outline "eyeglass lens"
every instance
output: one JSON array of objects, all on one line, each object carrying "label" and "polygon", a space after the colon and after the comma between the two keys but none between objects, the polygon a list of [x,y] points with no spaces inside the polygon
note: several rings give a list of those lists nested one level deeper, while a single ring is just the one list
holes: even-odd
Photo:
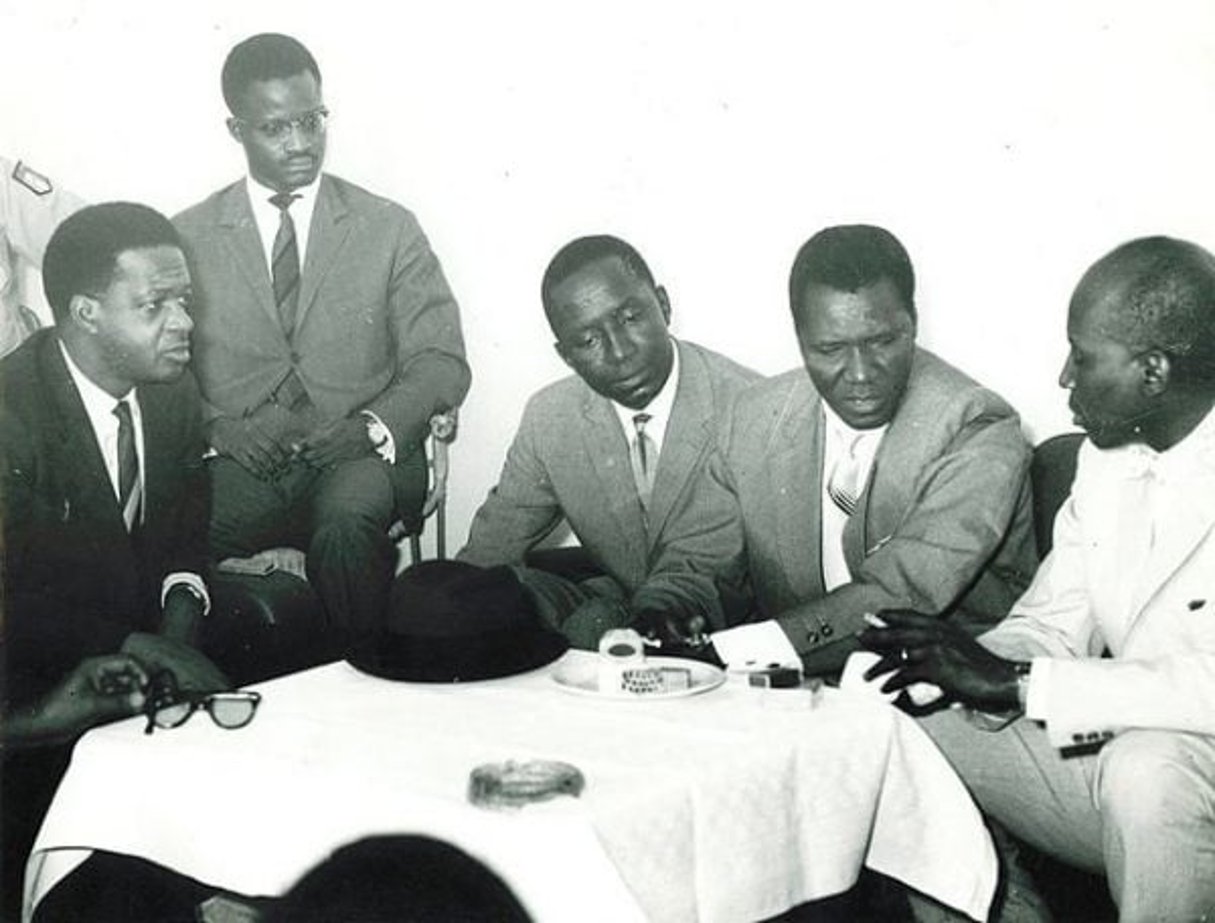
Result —
[{"label": "eyeglass lens", "polygon": [[216,724],[225,729],[236,729],[248,724],[253,718],[260,698],[254,693],[220,693],[208,697],[206,701],[207,710]]},{"label": "eyeglass lens", "polygon": [[324,128],[329,112],[325,109],[319,109],[305,114],[293,119],[275,119],[260,123],[257,127],[258,131],[271,140],[281,140],[289,134],[293,128],[298,128],[306,135],[312,136],[320,132]]}]

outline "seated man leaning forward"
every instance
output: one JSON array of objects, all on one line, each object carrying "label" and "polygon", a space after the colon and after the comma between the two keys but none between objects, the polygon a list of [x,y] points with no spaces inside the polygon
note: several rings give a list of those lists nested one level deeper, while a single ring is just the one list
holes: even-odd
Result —
[{"label": "seated man leaning forward", "polygon": [[[712,635],[715,651],[725,662],[801,663],[810,674],[835,674],[856,645],[865,613],[892,606],[915,606],[974,632],[1001,619],[1027,584],[1036,565],[1027,476],[1029,453],[1016,413],[1002,400],[915,343],[914,273],[907,253],[894,236],[881,228],[861,225],[827,228],[810,239],[797,254],[789,280],[790,305],[805,367],[751,387],[739,396],[697,489],[699,516],[679,520],[687,529],[669,542],[657,573],[680,572],[697,595],[689,604],[711,619],[724,603],[750,604],[752,620],[767,620]],[[672,635],[695,638],[697,625],[669,625]]]},{"label": "seated man leaning forward", "polygon": [[529,401],[499,481],[476,515],[460,559],[485,566],[523,563],[524,556],[565,518],[603,575],[578,582],[520,566],[520,577],[536,598],[542,614],[577,646],[594,648],[604,630],[631,624],[670,607],[685,594],[676,591],[682,575],[656,579],[651,568],[678,516],[695,512],[694,484],[713,443],[717,427],[735,393],[758,375],[715,352],[671,338],[669,298],[635,248],[613,236],[590,236],[568,243],[552,260],[542,280],[541,297],[559,356],[578,374],[544,388]]},{"label": "seated man leaning forward", "polygon": [[17,876],[68,755],[65,747],[12,751],[8,745],[60,743],[94,723],[132,711],[130,699],[146,674],[167,668],[185,690],[207,691],[228,685],[221,673],[190,645],[210,603],[202,577],[206,562],[206,476],[198,397],[191,377],[183,374],[190,357],[190,278],[175,229],[165,217],[139,204],[111,203],[84,208],[64,221],[50,238],[44,260],[44,284],[56,326],[36,332],[0,363],[0,486],[4,621],[0,649],[3,671],[5,876]]},{"label": "seated man leaning forward", "polygon": [[222,81],[230,134],[243,148],[249,174],[176,217],[197,287],[195,374],[204,398],[208,440],[218,455],[210,462],[213,496],[210,542],[217,557],[246,556],[280,544],[307,549],[306,569],[336,630],[357,634],[375,624],[386,605],[397,556],[387,533],[395,518],[416,519],[427,489],[427,469],[423,446],[431,415],[458,406],[470,385],[457,307],[426,237],[410,211],[321,170],[326,146],[326,116],[319,66],[307,48],[288,36],[262,33],[235,45],[224,63]]},{"label": "seated man leaning forward", "polygon": [[1155,236],[1116,248],[1087,271],[1073,295],[1068,316],[1069,355],[1060,378],[1077,421],[1087,432],[1070,497],[1056,518],[1053,549],[1008,618],[976,641],[944,622],[907,612],[880,613],[888,627],[869,629],[861,641],[884,656],[869,672],[870,679],[897,670],[884,684],[889,691],[917,682],[934,682],[951,697],[981,711],[944,711],[923,722],[986,812],[1023,840],[1068,863],[1106,874],[1121,920],[1184,921],[1215,917],[1215,410],[1215,256],[1188,242]]}]

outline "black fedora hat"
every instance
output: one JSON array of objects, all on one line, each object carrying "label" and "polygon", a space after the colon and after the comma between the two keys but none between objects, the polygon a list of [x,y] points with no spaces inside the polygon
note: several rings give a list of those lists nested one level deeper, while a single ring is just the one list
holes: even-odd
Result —
[{"label": "black fedora hat", "polygon": [[509,566],[483,568],[457,561],[425,561],[405,570],[394,582],[384,626],[353,644],[346,660],[359,670],[383,678],[416,682],[462,682],[496,678],[536,669],[556,659],[569,647],[566,638],[542,622],[530,597]]}]

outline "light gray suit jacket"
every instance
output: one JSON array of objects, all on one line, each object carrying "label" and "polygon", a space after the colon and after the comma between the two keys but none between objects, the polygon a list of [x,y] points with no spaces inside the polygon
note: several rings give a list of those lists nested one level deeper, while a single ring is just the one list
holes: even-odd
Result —
[{"label": "light gray suit jacket", "polygon": [[530,398],[498,483],[476,514],[460,559],[484,566],[523,563],[524,554],[542,540],[564,517],[595,562],[632,594],[635,602],[665,607],[677,598],[670,584],[683,580],[678,574],[669,581],[650,581],[651,570],[677,515],[695,515],[694,486],[713,445],[718,426],[736,393],[759,376],[725,357],[691,343],[679,342],[679,383],[658,462],[647,525],[633,479],[626,436],[610,403],[574,375],[548,386]]},{"label": "light gray suit jacket", "polygon": [[431,414],[457,406],[467,392],[470,376],[465,358],[458,311],[439,264],[414,216],[403,207],[326,173],[320,181],[302,268],[297,316],[291,341],[284,335],[276,310],[269,270],[243,179],[178,215],[174,220],[184,240],[196,297],[193,368],[210,416],[239,416],[260,406],[294,368],[323,421],[369,409],[386,424],[401,452],[423,440]]},{"label": "light gray suit jacket", "polygon": [[846,651],[825,649],[864,628],[863,613],[899,607],[950,615],[976,632],[1002,618],[1032,578],[1036,564],[1027,473],[1030,453],[1015,412],[1004,401],[922,348],[916,352],[907,390],[881,443],[868,482],[844,533],[845,556],[854,581],[827,594],[821,566],[821,491],[824,425],[820,397],[802,368],[752,386],[739,396],[697,492],[700,516],[679,519],[687,528],[669,541],[656,571],[693,574],[694,606],[712,614],[722,603],[713,579],[751,598],[755,619],[777,618],[808,666],[820,655],[833,670]]}]

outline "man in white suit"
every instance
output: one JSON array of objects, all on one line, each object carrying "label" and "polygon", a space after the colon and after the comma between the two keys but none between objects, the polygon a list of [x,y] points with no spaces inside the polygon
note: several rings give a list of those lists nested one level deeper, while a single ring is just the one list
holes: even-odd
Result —
[{"label": "man in white suit", "polygon": [[975,641],[942,620],[906,612],[882,612],[886,627],[869,628],[860,639],[883,657],[867,674],[872,680],[894,670],[883,686],[888,692],[918,682],[931,682],[971,709],[934,714],[923,722],[988,813],[1021,839],[1066,862],[1106,874],[1122,920],[1197,920],[1215,916],[1215,411],[1215,256],[1188,242],[1156,237],[1131,241],[1102,258],[1084,275],[1071,300],[1068,322],[1069,355],[1061,375],[1076,421],[1087,433],[1071,495],[1056,519],[1053,550],[1006,621]]}]

